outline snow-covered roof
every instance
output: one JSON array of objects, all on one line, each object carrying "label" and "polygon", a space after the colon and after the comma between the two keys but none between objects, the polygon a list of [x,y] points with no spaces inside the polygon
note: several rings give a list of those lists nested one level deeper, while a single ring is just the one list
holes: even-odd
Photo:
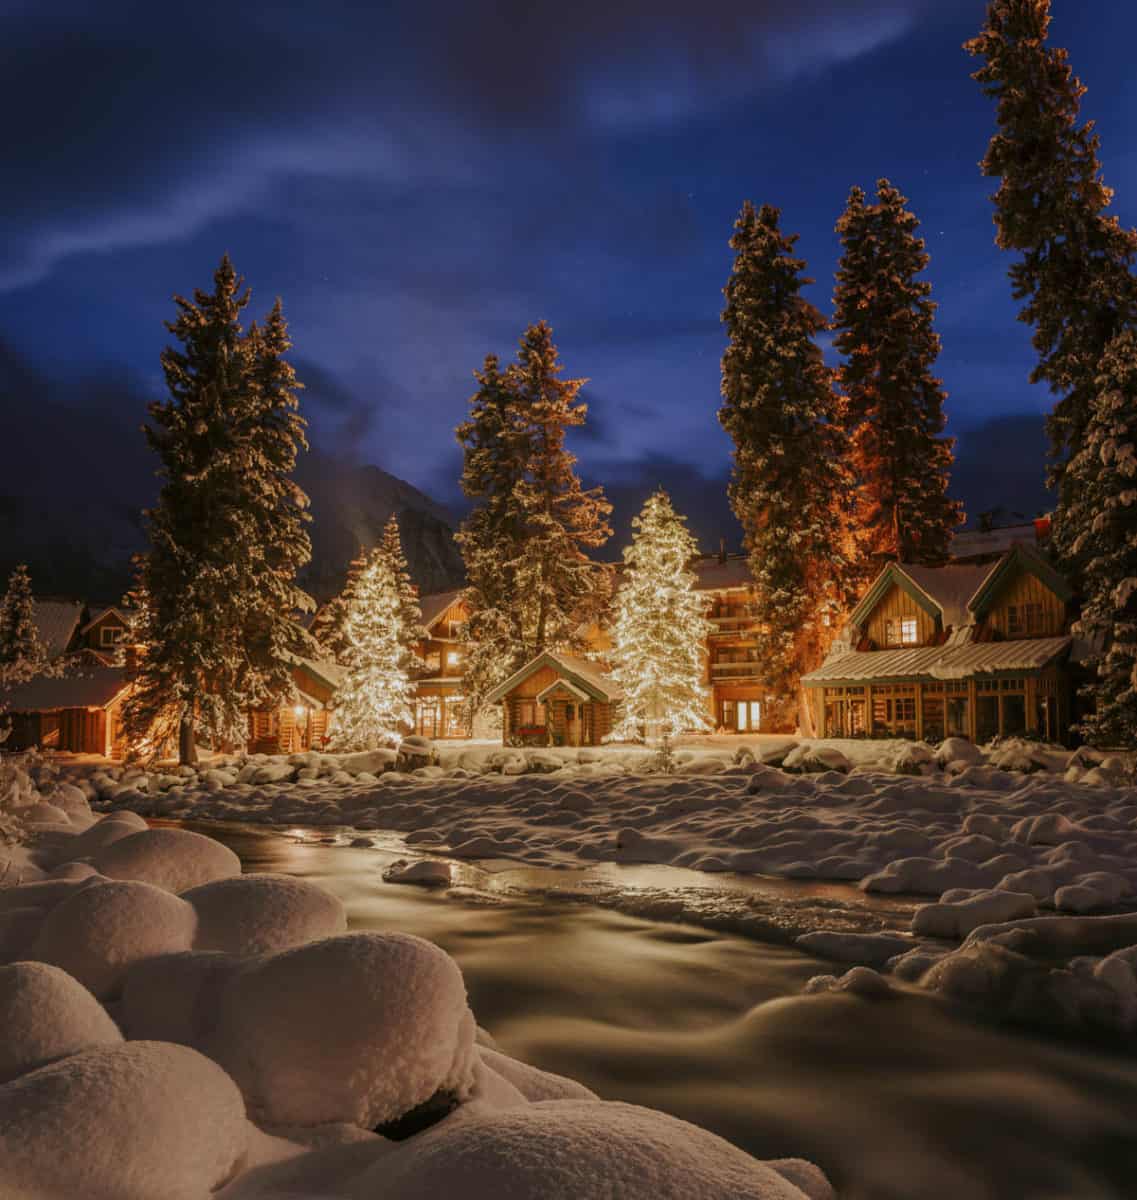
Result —
[{"label": "snow-covered roof", "polygon": [[425,595],[420,597],[420,605],[423,629],[429,633],[432,627],[462,595],[462,589],[453,590]]},{"label": "snow-covered roof", "polygon": [[545,651],[536,656],[486,695],[486,703],[499,703],[506,695],[538,669],[548,666],[562,675],[570,682],[582,688],[593,699],[614,703],[624,697],[617,683],[603,669],[598,663],[571,655],[550,651]]},{"label": "snow-covered roof", "polygon": [[940,611],[944,627],[951,626],[957,627],[969,622],[968,602],[993,570],[995,565],[951,564],[935,567],[916,564],[895,564],[913,583],[933,601]]},{"label": "snow-covered roof", "polygon": [[333,690],[338,689],[342,684],[346,674],[345,669],[333,660],[321,660],[299,657],[293,657],[294,664],[306,670]]},{"label": "snow-covered roof", "polygon": [[47,711],[66,708],[106,708],[129,684],[124,668],[98,664],[86,658],[83,668],[77,673],[56,678],[40,677],[18,686],[3,694],[4,705],[13,712]]},{"label": "snow-covered roof", "polygon": [[1034,522],[989,530],[970,530],[956,533],[951,540],[951,552],[954,558],[959,559],[1000,555],[1005,553],[1016,545],[1036,546],[1038,535]]},{"label": "snow-covered roof", "polygon": [[48,658],[57,658],[66,651],[80,624],[85,605],[79,601],[35,600],[34,605],[34,615],[40,643],[45,648]]},{"label": "snow-covered roof", "polygon": [[696,560],[691,568],[696,577],[696,589],[703,591],[712,591],[744,588],[750,585],[752,581],[748,560],[745,555],[730,555],[724,560],[719,556],[710,556]]},{"label": "snow-covered roof", "polygon": [[853,651],[832,655],[818,668],[801,678],[806,685],[838,681],[869,682],[875,680],[930,679],[947,680],[994,673],[1038,671],[1063,654],[1071,645],[1070,637],[986,642],[966,641],[933,647],[913,647],[876,651]]},{"label": "snow-covered roof", "polygon": [[129,618],[123,610],[115,606],[107,606],[94,611],[88,620],[78,632],[84,634],[110,614],[114,614],[125,625],[129,625]]}]

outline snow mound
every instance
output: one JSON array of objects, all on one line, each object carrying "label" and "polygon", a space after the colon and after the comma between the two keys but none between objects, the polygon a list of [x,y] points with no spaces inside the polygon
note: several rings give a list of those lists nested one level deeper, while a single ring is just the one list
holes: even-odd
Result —
[{"label": "snow mound", "polygon": [[781,770],[790,773],[813,773],[831,771],[836,771],[847,774],[852,768],[852,762],[839,748],[830,745],[803,743],[792,749],[781,763]]},{"label": "snow mound", "polygon": [[0,1084],[54,1061],[94,1046],[118,1044],[123,1040],[117,1026],[91,994],[63,970],[45,963],[21,962],[0,968],[0,1029],[4,1032],[0,1045]]},{"label": "snow mound", "polygon": [[1001,891],[983,891],[963,899],[926,905],[916,910],[912,920],[912,931],[919,935],[942,938],[963,939],[979,926],[1035,916],[1036,904],[1033,894]]},{"label": "snow mound", "polygon": [[202,1046],[238,1081],[254,1119],[268,1125],[315,1125],[338,1121],[369,1129],[400,1117],[440,1092],[463,1100],[471,1091],[476,1060],[473,1017],[467,1005],[464,982],[457,964],[438,947],[414,936],[360,932],[329,938],[271,957],[235,978],[224,992],[215,1036]]},{"label": "snow mound", "polygon": [[98,881],[76,889],[73,894],[53,908],[43,923],[33,950],[33,958],[61,967],[101,999],[113,998],[120,989],[129,965],[145,958],[191,948],[196,926],[196,915],[192,906],[168,892],[142,881]]},{"label": "snow mound", "polygon": [[383,873],[383,879],[388,882],[402,884],[412,884],[428,887],[449,887],[452,882],[452,873],[450,863],[434,860],[421,860],[413,863],[400,859],[388,866]]},{"label": "snow mound", "polygon": [[159,828],[145,830],[117,840],[99,850],[94,857],[94,865],[100,873],[112,879],[142,881],[176,894],[203,884],[240,874],[240,860],[233,851],[211,838],[187,830]]},{"label": "snow mound", "polygon": [[352,1193],[362,1200],[435,1200],[439,1197],[460,1196],[465,1200],[500,1200],[505,1197],[563,1200],[619,1196],[620,1200],[801,1200],[808,1195],[783,1175],[715,1135],[670,1116],[627,1104],[568,1100],[544,1102],[508,1109],[440,1128],[408,1142],[380,1160],[360,1177]]},{"label": "snow mound", "polygon": [[56,1197],[82,1197],[124,1200],[202,1200],[228,1181],[240,1167],[248,1142],[248,1129],[239,1090],[218,1066],[191,1049],[164,1043],[138,1041],[86,1050],[0,1086],[0,1161],[3,1165],[2,1194],[15,1200],[49,1200]]},{"label": "snow mound", "polygon": [[128,810],[122,810],[105,816],[73,839],[66,848],[67,858],[71,860],[95,855],[101,848],[139,832],[148,830],[148,825],[142,817]]},{"label": "snow mound", "polygon": [[193,948],[244,955],[276,952],[345,931],[347,915],[339,898],[317,885],[302,879],[282,875],[258,874],[216,880],[182,893],[182,899],[191,904],[197,913],[197,929]]}]

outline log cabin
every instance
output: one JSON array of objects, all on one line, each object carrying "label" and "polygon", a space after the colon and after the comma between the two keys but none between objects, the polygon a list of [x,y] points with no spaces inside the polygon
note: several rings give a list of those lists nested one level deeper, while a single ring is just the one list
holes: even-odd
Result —
[{"label": "log cabin", "polygon": [[906,737],[934,741],[957,735],[982,744],[994,737],[1021,734],[1059,743],[1069,734],[1073,691],[1070,668],[1073,591],[1039,551],[1019,542],[992,563],[953,563],[939,567],[892,563],[883,570],[850,615],[847,626],[820,667],[802,678],[819,737]]},{"label": "log cabin", "polygon": [[290,701],[278,707],[249,711],[247,748],[250,753],[287,754],[324,749],[329,741],[332,699],[343,679],[343,669],[334,662],[297,658],[292,666],[293,695]]},{"label": "log cabin", "polygon": [[94,654],[83,652],[74,669],[59,677],[39,677],[5,692],[4,699],[11,725],[10,735],[3,745],[6,750],[41,749],[122,758],[126,748],[121,717],[122,706],[131,689],[125,668],[106,664]]},{"label": "log cabin", "polygon": [[598,746],[612,729],[623,693],[598,662],[545,650],[486,695],[487,703],[501,704],[503,709],[502,738],[504,745],[577,746]]}]

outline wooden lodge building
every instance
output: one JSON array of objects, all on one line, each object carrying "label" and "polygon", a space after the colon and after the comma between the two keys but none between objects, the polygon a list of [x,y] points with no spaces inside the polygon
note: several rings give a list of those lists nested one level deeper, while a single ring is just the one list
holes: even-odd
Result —
[{"label": "wooden lodge building", "polygon": [[565,746],[597,746],[613,728],[615,711],[622,697],[619,687],[598,662],[556,652],[544,651],[487,694],[487,703],[501,704],[503,711],[502,743]]},{"label": "wooden lodge building", "polygon": [[1071,651],[1072,589],[1039,552],[1020,542],[991,563],[951,563],[940,568],[893,563],[884,569],[850,616],[849,623],[821,666],[802,678],[818,737],[899,736],[935,741],[953,735],[982,743],[996,736],[1025,734],[1051,741],[1063,741],[1070,727],[1072,690],[1068,664]]},{"label": "wooden lodge building", "polygon": [[423,636],[416,649],[422,665],[415,680],[414,717],[414,733],[431,739],[464,738],[470,735],[461,710],[464,698],[462,694],[463,650],[458,635],[469,614],[459,589],[422,596],[420,600]]}]

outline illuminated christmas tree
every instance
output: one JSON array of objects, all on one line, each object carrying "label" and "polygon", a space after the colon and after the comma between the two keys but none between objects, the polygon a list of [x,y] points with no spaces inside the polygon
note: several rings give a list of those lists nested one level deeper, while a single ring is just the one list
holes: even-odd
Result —
[{"label": "illuminated christmas tree", "polygon": [[368,750],[396,742],[401,728],[412,723],[410,700],[413,689],[407,670],[401,627],[401,602],[399,582],[382,545],[370,553],[348,599],[344,630],[347,646],[343,657],[348,673],[335,698],[335,726],[332,743],[338,750]]},{"label": "illuminated christmas tree", "polygon": [[696,578],[688,566],[698,549],[683,517],[676,513],[666,492],[661,489],[648,498],[639,516],[633,520],[633,543],[624,551],[625,569],[615,601],[616,617],[613,629],[612,673],[624,691],[624,717],[617,736],[655,738],[664,733],[707,729],[710,725],[702,679],[704,646],[711,626],[705,615],[707,601],[695,589]]}]

